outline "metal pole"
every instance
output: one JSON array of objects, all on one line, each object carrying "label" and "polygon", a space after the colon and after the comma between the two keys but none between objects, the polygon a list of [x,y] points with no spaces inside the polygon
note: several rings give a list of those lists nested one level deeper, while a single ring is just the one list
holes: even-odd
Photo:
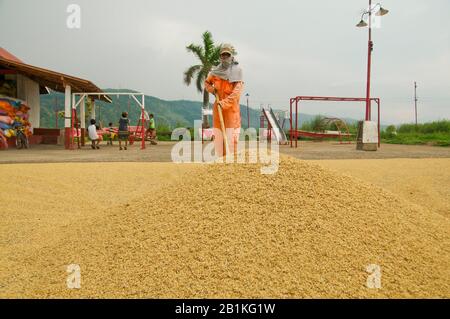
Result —
[{"label": "metal pole", "polygon": [[417,95],[417,84],[418,83],[414,82],[414,93],[415,109],[415,124],[417,128],[418,123],[417,118],[417,100],[418,102]]},{"label": "metal pole", "polygon": [[369,0],[369,17],[368,26],[369,30],[368,51],[368,55],[367,74],[367,78],[366,99],[366,112],[365,119],[366,121],[370,120],[370,87],[371,65],[371,53],[373,48],[372,35],[371,25],[372,7],[372,0]]},{"label": "metal pole", "polygon": [[298,98],[296,98],[295,111],[295,148],[297,148],[298,138]]},{"label": "metal pole", "polygon": [[290,139],[290,145],[291,149],[293,147],[292,138],[293,130],[292,113],[292,105],[293,101],[291,97],[290,102],[290,131],[289,135]]},{"label": "metal pole", "polygon": [[378,121],[378,149],[380,146],[380,99],[377,99],[378,113],[377,119]]}]

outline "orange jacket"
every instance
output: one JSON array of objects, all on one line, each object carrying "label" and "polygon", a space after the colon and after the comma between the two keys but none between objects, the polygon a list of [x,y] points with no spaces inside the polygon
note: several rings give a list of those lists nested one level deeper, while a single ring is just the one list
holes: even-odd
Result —
[{"label": "orange jacket", "polygon": [[[239,102],[243,87],[243,82],[230,82],[213,75],[209,75],[205,82],[205,87],[208,92],[214,94],[214,88],[217,90],[219,98],[221,102],[225,128],[240,128],[241,126],[240,106]],[[217,109],[217,100],[213,106],[213,127],[216,128],[221,129],[221,127]]]}]

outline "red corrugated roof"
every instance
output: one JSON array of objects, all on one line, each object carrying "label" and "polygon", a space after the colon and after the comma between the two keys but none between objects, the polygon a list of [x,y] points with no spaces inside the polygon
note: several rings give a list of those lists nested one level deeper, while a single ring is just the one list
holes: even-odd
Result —
[{"label": "red corrugated roof", "polygon": [[5,59],[21,63],[23,63],[23,61],[22,61],[18,58],[9,52],[5,49],[1,47],[0,48],[0,57],[1,57]]},{"label": "red corrugated roof", "polygon": [[[65,83],[72,86],[72,92],[78,92],[103,93],[101,89],[91,82],[87,80],[38,67],[27,64],[22,61],[6,50],[0,47],[0,67],[15,71],[26,76],[39,84],[42,88],[46,87],[60,92],[64,92]],[[100,99],[107,102],[111,102],[110,98],[105,94],[99,94],[99,96],[93,96],[94,99]]]}]

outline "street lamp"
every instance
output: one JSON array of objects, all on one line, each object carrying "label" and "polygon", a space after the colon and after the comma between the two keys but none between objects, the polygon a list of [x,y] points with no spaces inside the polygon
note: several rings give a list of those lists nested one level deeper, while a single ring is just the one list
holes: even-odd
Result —
[{"label": "street lamp", "polygon": [[250,128],[250,123],[249,108],[249,96],[251,96],[247,93],[245,96],[247,97],[247,120],[248,124],[247,128]]},{"label": "street lamp", "polygon": [[[369,0],[369,9],[362,14],[360,22],[355,26],[360,27],[364,27],[368,26],[369,28],[368,52],[367,74],[366,102],[366,110],[365,119],[366,121],[370,120],[370,87],[371,65],[371,55],[373,48],[372,35],[371,18],[373,13],[378,16],[382,16],[386,15],[389,11],[383,8],[379,2],[372,8],[372,0]],[[368,23],[364,21],[364,16],[369,15]]]}]

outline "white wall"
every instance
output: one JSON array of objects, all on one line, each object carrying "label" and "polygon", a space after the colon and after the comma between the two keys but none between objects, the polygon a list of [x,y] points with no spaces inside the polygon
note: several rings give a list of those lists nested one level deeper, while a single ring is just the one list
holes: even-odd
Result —
[{"label": "white wall", "polygon": [[18,98],[23,100],[27,102],[27,104],[30,108],[29,114],[30,114],[29,120],[32,128],[40,128],[40,103],[39,84],[22,75],[18,74],[17,77],[17,90]]}]

